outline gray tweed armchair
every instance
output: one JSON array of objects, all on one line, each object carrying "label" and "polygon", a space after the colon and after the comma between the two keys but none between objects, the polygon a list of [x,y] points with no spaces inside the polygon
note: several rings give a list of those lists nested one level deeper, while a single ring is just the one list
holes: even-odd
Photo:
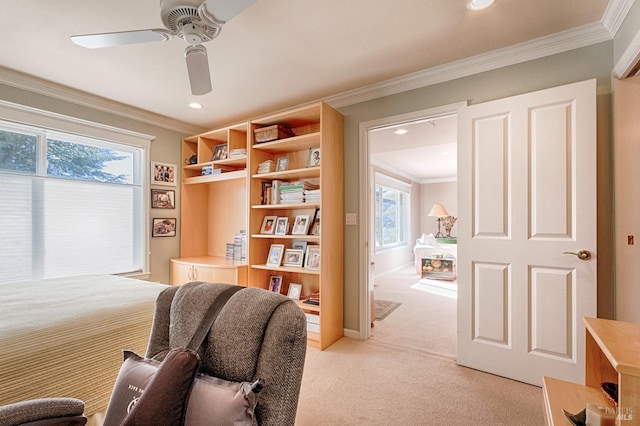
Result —
[{"label": "gray tweed armchair", "polygon": [[[255,288],[246,288],[235,294],[222,309],[200,351],[201,361],[200,372],[227,380],[237,382],[263,380],[265,388],[260,392],[255,414],[260,425],[294,425],[306,352],[306,317],[294,301],[282,295]],[[146,356],[161,360],[169,349],[186,346],[207,309],[216,297],[230,285],[196,282],[165,289],[158,297],[152,330]]]},{"label": "gray tweed armchair", "polygon": [[[236,293],[221,310],[207,338],[200,349],[201,372],[230,381],[251,382],[261,378],[265,386],[260,393],[255,412],[258,424],[264,426],[275,425],[279,426],[294,425],[306,352],[306,318],[294,301],[278,294],[254,288],[246,288]],[[207,309],[219,294],[231,285],[199,282],[192,282],[186,284],[165,289],[158,296],[146,357],[162,360],[170,349],[186,346]],[[87,421],[82,415],[84,404],[80,400],[68,398],[52,398],[41,400],[27,401],[0,407],[0,425],[54,425],[58,426],[81,425]]]}]

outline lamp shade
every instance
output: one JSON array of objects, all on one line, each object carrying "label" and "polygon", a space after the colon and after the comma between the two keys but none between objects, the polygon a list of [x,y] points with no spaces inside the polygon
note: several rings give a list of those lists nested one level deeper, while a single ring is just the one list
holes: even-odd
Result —
[{"label": "lamp shade", "polygon": [[434,204],[432,208],[428,214],[428,216],[440,217],[445,216],[449,216],[449,214],[442,204]]}]

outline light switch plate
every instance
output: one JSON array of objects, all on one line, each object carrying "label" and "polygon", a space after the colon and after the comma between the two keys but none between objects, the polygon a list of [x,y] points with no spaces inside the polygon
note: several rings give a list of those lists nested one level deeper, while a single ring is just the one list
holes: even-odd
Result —
[{"label": "light switch plate", "polygon": [[357,225],[357,217],[356,213],[346,213],[346,215],[345,222],[347,226],[350,226]]}]

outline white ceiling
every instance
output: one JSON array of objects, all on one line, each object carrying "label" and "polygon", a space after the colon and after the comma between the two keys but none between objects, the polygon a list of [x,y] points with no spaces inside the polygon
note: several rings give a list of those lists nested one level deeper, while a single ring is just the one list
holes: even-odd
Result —
[{"label": "white ceiling", "polygon": [[[407,0],[385,1],[359,0],[259,0],[225,24],[220,35],[206,44],[213,77],[213,93],[197,97],[191,96],[183,54],[186,43],[178,38],[168,41],[88,50],[69,41],[71,35],[163,27],[160,17],[158,0],[0,0],[0,27],[4,30],[0,47],[0,66],[207,129],[299,104],[317,100],[525,42],[574,29],[594,31],[605,28],[603,21],[609,0],[499,0],[488,10],[475,12],[466,9],[467,0]],[[205,105],[197,112],[186,105],[195,99]],[[207,0],[210,10],[218,2],[227,0]],[[626,0],[611,0],[612,6]]]},{"label": "white ceiling", "polygon": [[[440,118],[428,120],[417,120],[413,122],[389,126],[371,131],[368,138],[372,165],[382,168],[397,175],[419,183],[425,183],[456,180],[457,174],[457,121],[454,115]],[[395,134],[398,129],[406,130],[404,134]]]}]

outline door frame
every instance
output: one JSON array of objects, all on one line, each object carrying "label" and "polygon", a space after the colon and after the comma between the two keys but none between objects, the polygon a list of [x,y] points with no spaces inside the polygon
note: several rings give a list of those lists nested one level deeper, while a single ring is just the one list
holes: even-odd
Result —
[{"label": "door frame", "polygon": [[435,107],[359,123],[359,210],[360,214],[359,233],[359,329],[358,338],[365,341],[370,337],[371,319],[371,303],[373,275],[370,266],[372,258],[371,247],[368,242],[372,240],[374,222],[371,207],[372,193],[373,189],[371,186],[373,181],[371,167],[369,131],[379,128],[424,119],[430,119],[448,115],[456,114],[459,108],[467,106],[467,100]]}]

